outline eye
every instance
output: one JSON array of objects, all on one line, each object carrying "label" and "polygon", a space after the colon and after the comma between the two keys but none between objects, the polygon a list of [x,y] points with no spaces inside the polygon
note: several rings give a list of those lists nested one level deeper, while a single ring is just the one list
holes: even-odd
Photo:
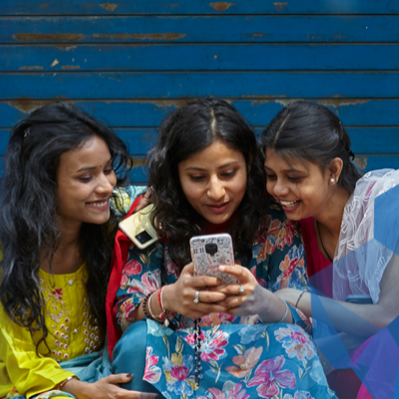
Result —
[{"label": "eye", "polygon": [[104,174],[109,175],[107,174],[111,174],[114,170],[113,167],[108,167],[108,168],[104,170]]},{"label": "eye", "polygon": [[202,175],[190,175],[190,179],[194,181],[200,181],[204,179],[204,176]]},{"label": "eye", "polygon": [[276,179],[276,175],[272,174],[266,174],[267,179],[270,180],[274,180]]},{"label": "eye", "polygon": [[230,171],[222,173],[222,176],[226,177],[230,177],[235,175],[236,174],[236,170],[231,170],[233,171]]},{"label": "eye", "polygon": [[79,179],[78,180],[85,183],[90,182],[92,180],[92,176],[81,176],[77,178]]},{"label": "eye", "polygon": [[303,178],[301,177],[288,177],[288,180],[292,182],[298,182]]}]

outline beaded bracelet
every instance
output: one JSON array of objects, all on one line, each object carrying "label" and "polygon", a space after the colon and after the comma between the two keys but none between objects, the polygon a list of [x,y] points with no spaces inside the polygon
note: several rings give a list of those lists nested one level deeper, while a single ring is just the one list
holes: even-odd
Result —
[{"label": "beaded bracelet", "polygon": [[150,296],[146,296],[146,297],[142,302],[142,306],[143,312],[146,318],[150,318],[150,316],[147,311],[147,304],[149,297]]}]

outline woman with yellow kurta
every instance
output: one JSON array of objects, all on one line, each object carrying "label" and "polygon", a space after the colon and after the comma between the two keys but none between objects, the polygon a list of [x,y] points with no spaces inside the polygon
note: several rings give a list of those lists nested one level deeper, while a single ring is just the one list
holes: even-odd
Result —
[{"label": "woman with yellow kurta", "polygon": [[41,398],[64,396],[81,399],[94,398],[138,398],[140,393],[121,389],[118,384],[129,382],[133,376],[124,374],[112,375],[106,357],[101,356],[105,333],[105,297],[113,239],[117,224],[115,212],[110,209],[110,201],[114,196],[113,189],[123,181],[115,176],[128,172],[130,161],[125,145],[113,132],[73,105],[60,103],[48,105],[37,110],[13,129],[4,160],[4,173],[0,214],[0,233],[2,242],[3,260],[0,272],[0,398],[32,397],[37,395]]}]

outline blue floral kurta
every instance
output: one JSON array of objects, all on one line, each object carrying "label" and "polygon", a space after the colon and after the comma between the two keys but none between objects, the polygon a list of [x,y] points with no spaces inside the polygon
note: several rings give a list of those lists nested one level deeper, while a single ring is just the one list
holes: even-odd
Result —
[{"label": "blue floral kurta", "polygon": [[[242,318],[224,314],[212,314],[203,318],[201,324],[201,357],[202,374],[200,386],[196,387],[194,375],[194,341],[193,320],[179,315],[172,320],[173,329],[167,328],[152,320],[147,320],[147,337],[134,337],[146,341],[146,361],[143,379],[153,385],[167,398],[184,398],[193,397],[227,399],[257,397],[294,399],[329,398],[336,396],[330,391],[314,346],[309,335],[303,330],[311,325],[306,317],[290,306],[295,324],[263,324],[255,317],[247,324],[243,324]],[[238,257],[242,265],[248,267],[262,286],[273,291],[283,288],[307,289],[307,283],[304,259],[304,249],[297,223],[287,220],[281,210],[275,206],[263,218],[252,251],[251,260]],[[168,255],[168,244],[159,242],[144,250],[139,250],[133,246],[129,250],[128,260],[123,270],[114,310],[119,328],[123,331],[127,330],[120,340],[133,339],[135,325],[131,313],[144,298],[164,285],[173,284],[178,278],[178,269]]]}]

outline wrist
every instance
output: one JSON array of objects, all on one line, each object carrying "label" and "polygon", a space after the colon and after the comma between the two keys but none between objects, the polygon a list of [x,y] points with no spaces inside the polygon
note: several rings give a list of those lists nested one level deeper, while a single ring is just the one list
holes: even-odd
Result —
[{"label": "wrist", "polygon": [[170,284],[172,285],[167,285],[163,288],[162,297],[163,303],[165,310],[171,313],[175,313],[175,309],[173,305],[173,288],[174,284]]},{"label": "wrist", "polygon": [[60,389],[61,390],[74,396],[79,399],[83,395],[85,398],[86,396],[90,397],[87,392],[86,392],[89,385],[89,384],[85,383],[81,381],[75,377],[75,378],[71,379],[64,384]]}]

